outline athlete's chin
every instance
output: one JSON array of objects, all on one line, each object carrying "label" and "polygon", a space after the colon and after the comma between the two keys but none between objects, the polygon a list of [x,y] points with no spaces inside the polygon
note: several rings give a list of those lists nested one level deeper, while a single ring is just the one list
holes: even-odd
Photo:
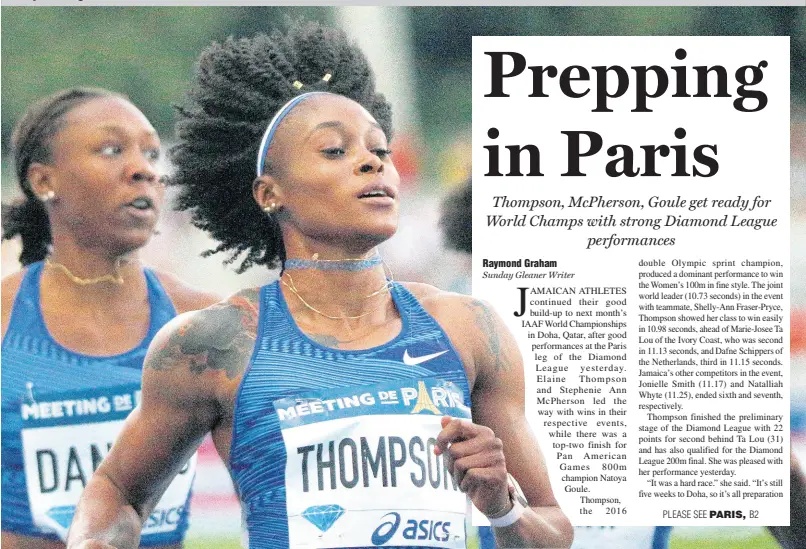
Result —
[{"label": "athlete's chin", "polygon": [[371,248],[389,240],[396,233],[396,229],[386,231],[379,231],[358,235],[355,240],[366,243],[366,247]]},{"label": "athlete's chin", "polygon": [[109,235],[107,242],[107,248],[114,252],[115,255],[123,255],[137,250],[143,247],[148,243],[155,233],[155,228],[141,228],[122,231]]},{"label": "athlete's chin", "polygon": [[384,242],[394,236],[397,230],[397,221],[392,222],[380,227],[378,227],[373,233],[374,238],[376,239],[378,243]]},{"label": "athlete's chin", "polygon": [[390,238],[396,233],[398,226],[398,215],[388,215],[386,216],[379,216],[359,218],[354,220],[351,232],[365,238],[384,241]]},{"label": "athlete's chin", "polygon": [[396,232],[397,228],[397,224],[392,224],[382,227],[362,228],[353,232],[348,238],[357,247],[370,249],[390,239]]}]

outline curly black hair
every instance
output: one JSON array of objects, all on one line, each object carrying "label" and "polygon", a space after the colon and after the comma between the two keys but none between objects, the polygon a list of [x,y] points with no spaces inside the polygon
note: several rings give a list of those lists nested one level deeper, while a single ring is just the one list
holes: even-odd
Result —
[{"label": "curly black hair", "polygon": [[467,181],[460,187],[456,189],[445,198],[441,206],[442,211],[439,223],[447,246],[452,249],[467,253],[472,253],[472,190],[471,181]]},{"label": "curly black hair", "polygon": [[[289,24],[287,31],[239,39],[229,38],[223,43],[214,43],[202,52],[197,64],[195,76],[184,105],[178,106],[177,134],[180,142],[169,153],[175,170],[168,183],[180,189],[176,205],[177,210],[191,210],[193,224],[209,233],[220,245],[204,252],[204,256],[227,251],[230,255],[223,263],[229,264],[246,254],[236,271],[240,273],[257,264],[273,268],[286,258],[279,225],[265,214],[253,198],[252,185],[255,178],[255,161],[262,136],[268,123],[280,108],[294,96],[310,91],[323,90],[352,99],[369,111],[390,139],[392,134],[391,107],[382,94],[376,92],[374,75],[363,52],[340,31],[312,22],[295,21]],[[333,75],[327,83],[322,79],[328,72]],[[294,86],[295,81],[303,83],[302,90]]]},{"label": "curly black hair", "polygon": [[2,204],[2,239],[7,240],[19,235],[22,241],[22,250],[19,260],[24,266],[44,259],[48,253],[52,240],[50,224],[46,207],[33,191],[27,177],[30,165],[37,162],[46,163],[52,160],[51,144],[53,138],[63,126],[65,116],[75,108],[93,99],[111,97],[127,98],[121,94],[100,88],[86,88],[82,87],[59,91],[36,102],[29,107],[14,128],[11,139],[12,158],[18,183],[24,195],[10,204]]}]

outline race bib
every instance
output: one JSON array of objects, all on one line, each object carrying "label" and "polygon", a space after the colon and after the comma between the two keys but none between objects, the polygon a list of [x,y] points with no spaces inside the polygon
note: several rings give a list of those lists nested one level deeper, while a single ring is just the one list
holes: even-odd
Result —
[{"label": "race bib", "polygon": [[289,542],[291,548],[345,548],[389,545],[464,549],[467,500],[447,469],[443,456],[433,454],[443,415],[470,419],[470,411],[463,403],[462,391],[453,383],[431,378],[421,380],[401,381],[366,387],[333,389],[295,398],[286,398],[273,402],[278,414],[287,453],[286,484]]},{"label": "race bib", "polygon": [[[79,498],[87,482],[111,448],[126,418],[139,402],[140,392],[138,383],[114,387],[45,394],[37,402],[21,404],[21,412],[23,427],[21,431],[27,492],[34,524],[45,532],[53,532],[65,539]],[[196,458],[195,454],[171,484],[144,525],[142,535],[170,532],[176,529],[185,512],[185,508],[195,472]]]}]

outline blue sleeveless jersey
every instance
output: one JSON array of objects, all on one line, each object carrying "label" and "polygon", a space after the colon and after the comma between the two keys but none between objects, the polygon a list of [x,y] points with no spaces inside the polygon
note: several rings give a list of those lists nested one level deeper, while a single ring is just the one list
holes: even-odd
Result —
[{"label": "blue sleeveless jersey", "polygon": [[[394,339],[384,345],[364,350],[340,350],[322,346],[302,333],[292,318],[279,286],[276,282],[261,288],[259,321],[254,352],[240,385],[235,406],[229,467],[245,512],[250,549],[289,548],[289,518],[287,508],[286,473],[287,453],[274,400],[317,391],[333,391],[364,387],[393,382],[410,382],[414,379],[437,378],[452,383],[461,390],[466,407],[470,403],[467,377],[461,360],[445,333],[433,317],[428,314],[413,295],[401,285],[393,282],[391,294],[402,320],[402,329]],[[342,515],[337,506],[322,506],[320,515],[305,517],[323,531]],[[398,527],[394,522],[396,513],[390,513],[389,525],[376,528],[375,535],[388,540]],[[429,535],[439,540],[442,530],[431,524]],[[364,545],[393,546],[378,541]],[[395,491],[392,487],[386,497],[395,498]],[[319,468],[319,481],[321,485],[323,473]],[[424,543],[420,547],[432,547]]]},{"label": "blue sleeveless jersey", "polygon": [[[29,265],[22,279],[13,307],[7,331],[2,342],[2,530],[22,535],[57,540],[63,536],[72,518],[75,506],[62,503],[76,498],[110,446],[116,432],[98,434],[115,423],[120,423],[138,402],[143,361],[149,344],[159,329],[177,314],[173,305],[154,274],[145,269],[150,311],[150,323],[147,336],[137,347],[120,355],[99,357],[72,352],[55,341],[48,332],[40,307],[40,284],[43,262]],[[181,507],[161,516],[151,515],[145,525],[155,534],[144,534],[141,543],[145,546],[173,544],[181,541],[188,526],[187,511],[189,491]],[[99,436],[106,437],[103,443],[88,443]]]}]

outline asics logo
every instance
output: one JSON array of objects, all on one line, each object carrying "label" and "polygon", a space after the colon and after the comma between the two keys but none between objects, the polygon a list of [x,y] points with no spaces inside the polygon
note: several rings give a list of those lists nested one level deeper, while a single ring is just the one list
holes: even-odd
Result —
[{"label": "asics logo", "polygon": [[447,352],[447,350],[431,354],[421,356],[417,357],[412,357],[408,354],[408,350],[406,349],[403,356],[403,363],[407,365],[417,365],[422,363],[433,359]]},{"label": "asics logo", "polygon": [[401,516],[395,512],[389,512],[381,518],[393,517],[392,520],[388,520],[381,523],[372,534],[371,539],[373,545],[379,546],[384,544],[390,540],[397,531],[401,521]]},{"label": "asics logo", "polygon": [[[422,540],[444,542],[449,541],[451,533],[450,531],[451,521],[424,519],[407,519],[401,533],[403,540]],[[382,546],[392,539],[401,527],[402,519],[400,514],[396,512],[390,512],[380,518],[384,521],[371,534],[371,543],[376,546]],[[456,535],[454,539],[460,539]]]}]

